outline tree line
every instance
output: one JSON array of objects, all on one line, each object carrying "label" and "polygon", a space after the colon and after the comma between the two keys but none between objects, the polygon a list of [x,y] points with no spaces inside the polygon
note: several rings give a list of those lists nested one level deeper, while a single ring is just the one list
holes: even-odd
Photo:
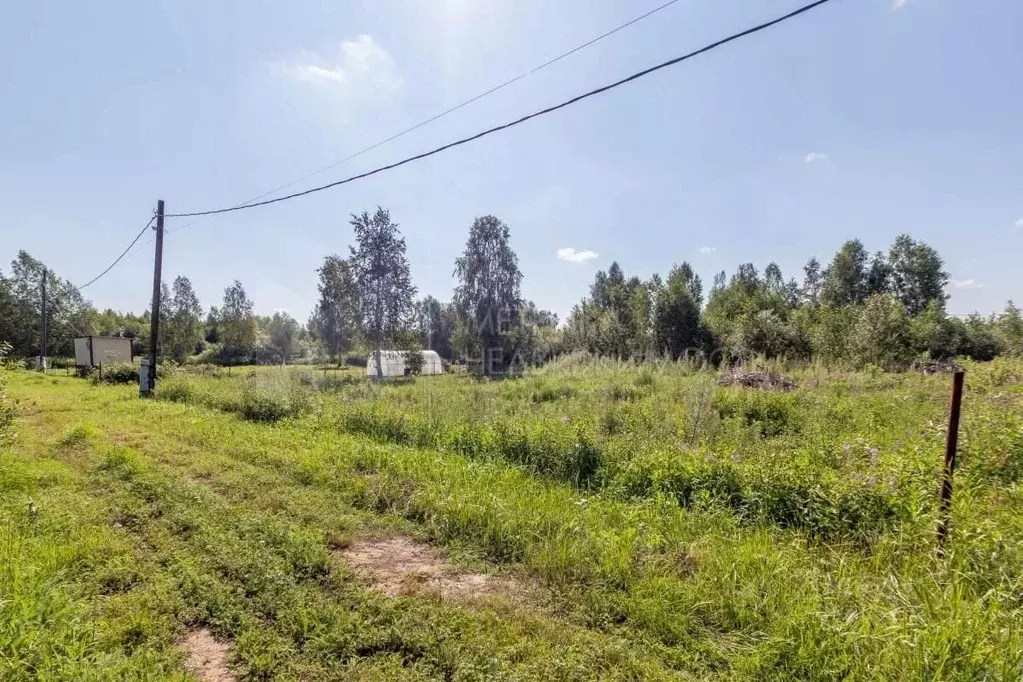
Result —
[{"label": "tree line", "polygon": [[[1001,354],[1023,355],[1023,317],[1011,300],[1001,315],[956,318],[946,314],[948,274],[938,253],[931,246],[901,234],[886,252],[869,254],[860,240],[846,241],[826,266],[813,257],[804,266],[801,281],[786,278],[773,262],[761,272],[751,263],[741,264],[731,276],[718,272],[709,291],[687,261],[673,267],[666,277],[627,277],[617,262],[597,273],[589,291],[561,327],[557,315],[521,298],[522,275],[506,224],[490,214],[473,220],[463,252],[454,262],[455,288],[448,303],[429,296],[417,299],[401,231],[386,209],[351,215],[354,239],[346,257],[329,254],[318,269],[318,301],[305,325],[283,312],[260,317],[239,280],[225,289],[221,303],[204,311],[189,279],[181,275],[163,286],[159,345],[161,357],[179,362],[197,361],[271,364],[298,360],[343,362],[354,353],[380,363],[380,349],[404,349],[410,362],[426,347],[448,360],[472,364],[488,374],[515,366],[541,363],[561,353],[582,350],[596,355],[629,358],[701,356],[720,364],[758,356],[899,369],[920,358],[940,360],[963,356],[985,361]],[[76,289],[23,250],[12,263],[8,276],[0,271],[0,340],[9,343],[15,356],[38,355],[41,323],[40,284],[44,270],[48,277],[48,320],[51,355],[72,355],[72,338],[83,335],[118,335],[132,338],[139,355],[148,349],[149,310],[139,315],[96,309]]]},{"label": "tree line", "polygon": [[975,314],[963,319],[946,314],[948,278],[942,258],[930,245],[900,234],[888,250],[870,255],[860,240],[847,240],[825,267],[813,256],[804,266],[801,280],[785,279],[778,265],[771,262],[761,274],[753,263],[742,263],[730,277],[723,271],[715,276],[705,304],[702,280],[686,262],[672,268],[666,279],[626,277],[617,263],[597,274],[588,296],[572,310],[565,332],[565,345],[598,354],[630,358],[657,356],[679,358],[689,354],[719,362],[733,362],[756,357],[813,360],[856,367],[874,365],[887,369],[903,369],[918,359],[945,360],[962,356],[987,361],[1001,354],[1023,356],[1023,317],[1011,300],[1002,314],[985,317]]}]

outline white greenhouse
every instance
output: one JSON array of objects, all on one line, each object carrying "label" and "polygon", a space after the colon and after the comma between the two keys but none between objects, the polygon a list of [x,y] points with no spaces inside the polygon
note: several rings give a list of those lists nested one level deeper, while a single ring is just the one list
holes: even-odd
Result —
[{"label": "white greenhouse", "polygon": [[[381,368],[384,377],[398,377],[406,375],[406,352],[394,350],[381,350]],[[423,358],[422,375],[438,375],[443,373],[442,362],[438,352],[430,350],[421,351]],[[366,372],[366,377],[377,377],[376,351],[367,357]]]}]

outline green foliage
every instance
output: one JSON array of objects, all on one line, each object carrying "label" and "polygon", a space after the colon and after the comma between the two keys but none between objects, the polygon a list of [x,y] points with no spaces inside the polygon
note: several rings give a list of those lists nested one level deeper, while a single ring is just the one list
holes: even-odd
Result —
[{"label": "green foliage", "polygon": [[[521,301],[520,286],[522,279],[517,256],[510,245],[510,231],[508,226],[491,214],[474,219],[463,254],[456,259],[454,273],[457,280],[453,301],[461,321],[466,327],[464,338],[468,343],[467,352],[473,357],[482,358],[483,374],[488,375],[505,370],[504,362],[515,353],[515,347],[509,342],[511,329],[519,325]],[[495,366],[495,358],[501,358],[499,366]]]},{"label": "green foliage", "polygon": [[11,354],[16,357],[33,357],[39,355],[41,334],[41,289],[44,272],[46,276],[47,302],[47,318],[49,334],[48,354],[68,356],[73,354],[73,336],[92,333],[91,308],[80,292],[69,282],[62,279],[52,270],[22,249],[11,263],[9,275],[0,274],[0,339],[12,346]]},{"label": "green foliage", "polygon": [[286,377],[275,374],[259,374],[246,381],[241,398],[239,411],[246,419],[262,422],[273,422],[288,418],[298,417],[309,408],[308,393]]},{"label": "green foliage", "polygon": [[861,302],[867,297],[868,281],[867,264],[868,254],[861,241],[854,239],[844,243],[824,273],[824,279],[821,291],[821,300],[823,304],[837,307]]},{"label": "green foliage", "polygon": [[[393,342],[406,330],[412,313],[416,287],[412,284],[404,239],[396,224],[392,222],[388,211],[379,206],[372,216],[365,211],[360,215],[352,215],[350,223],[354,232],[355,244],[350,247],[351,253],[349,262],[358,292],[364,333],[372,350],[380,352],[386,342]],[[377,352],[377,376],[383,376],[379,356]]]},{"label": "green foliage", "polygon": [[16,415],[16,406],[14,401],[8,397],[5,377],[6,369],[4,360],[12,347],[5,342],[0,342],[0,450],[12,442],[14,438],[14,423]]},{"label": "green foliage", "polygon": [[[230,645],[232,667],[244,679],[550,679],[1014,679],[1023,662],[1018,582],[1022,570],[1019,474],[1023,368],[1017,360],[967,364],[968,382],[950,537],[943,560],[935,560],[933,538],[948,378],[789,368],[802,387],[790,393],[714,387],[713,376],[673,362],[643,365],[573,358],[515,381],[483,382],[453,375],[394,386],[355,381],[316,393],[305,369],[260,368],[215,376],[176,375],[160,389],[188,380],[191,405],[124,399],[124,389],[27,372],[9,372],[10,391],[34,405],[24,446],[5,453],[0,483],[0,675],[4,680],[175,679],[183,675],[176,643],[189,627],[206,627]],[[371,590],[371,574],[353,572],[343,547],[400,532],[432,544],[426,555],[451,554],[455,576],[497,574],[493,594],[471,599],[437,598],[428,591],[390,599]],[[241,418],[241,395],[262,375],[310,391],[308,416],[270,424]],[[706,395],[731,413],[696,416]],[[766,438],[760,426],[773,420],[782,427]]]},{"label": "green foliage", "polygon": [[195,353],[204,336],[204,329],[201,321],[202,309],[197,296],[189,279],[179,275],[174,281],[169,295],[163,299],[161,310],[161,332],[162,336],[161,345],[162,353],[176,362],[182,363]]},{"label": "green foliage", "polygon": [[423,348],[434,350],[443,358],[451,361],[455,355],[453,341],[458,319],[457,312],[453,304],[444,304],[430,295],[415,304],[415,320],[414,331],[418,333]]},{"label": "green foliage", "polygon": [[739,419],[743,426],[754,428],[761,437],[770,437],[785,434],[798,434],[805,409],[801,409],[799,394],[758,390],[723,390],[714,397],[714,407],[723,419]]},{"label": "green foliage", "polygon": [[404,365],[407,372],[413,376],[421,375],[425,362],[423,351],[418,344],[412,341],[404,351]]},{"label": "green foliage", "polygon": [[878,294],[867,299],[854,329],[851,351],[852,360],[860,367],[873,364],[888,370],[904,369],[912,359],[910,319],[904,306],[897,298],[889,295]]},{"label": "green foliage", "polygon": [[[113,384],[127,384],[139,382],[139,367],[131,363],[115,363],[111,364],[106,364],[97,372],[93,374],[95,380]],[[158,362],[158,368],[161,366]]]},{"label": "green foliage", "polygon": [[323,266],[317,269],[319,279],[319,299],[308,325],[315,337],[324,344],[330,357],[338,359],[351,348],[358,334],[361,322],[361,314],[358,288],[350,262],[335,254],[325,257]]},{"label": "green foliage", "polygon": [[657,290],[654,305],[653,326],[654,347],[663,351],[672,358],[676,358],[697,353],[709,352],[709,333],[704,327],[700,318],[700,307],[702,303],[702,283],[698,275],[694,273],[688,263],[683,262],[681,266],[672,267],[664,286]]},{"label": "green foliage", "polygon": [[256,345],[258,328],[256,319],[253,313],[253,303],[248,297],[240,281],[235,280],[232,285],[225,289],[223,303],[218,312],[216,322],[221,348],[221,357],[226,364],[235,364],[251,355]]},{"label": "green foliage", "polygon": [[1014,357],[1023,357],[1023,315],[1020,310],[1013,302],[1009,301],[1003,314],[999,317],[995,326],[995,333],[1001,345],[1007,354]]},{"label": "green foliage", "polygon": [[[606,273],[601,271],[596,274],[589,296],[572,310],[565,336],[567,344],[572,348],[583,349],[599,355],[622,358],[641,358],[665,350],[657,347],[656,328],[656,304],[663,286],[658,276],[645,283],[637,277],[626,278],[618,262],[613,262]],[[697,309],[701,295],[699,279],[685,263],[676,278],[678,286],[693,286]],[[686,318],[679,310],[677,315],[665,311],[662,322],[662,331],[666,333],[671,323],[684,324]]]},{"label": "green foliage", "polygon": [[296,320],[286,313],[278,311],[265,324],[266,346],[271,350],[275,364],[287,364],[293,357],[300,334],[300,328]]},{"label": "green foliage", "polygon": [[933,303],[943,308],[946,299],[945,288],[949,280],[948,274],[943,270],[944,262],[935,250],[925,243],[916,241],[903,233],[896,238],[889,252],[889,260],[891,271],[892,291],[900,300],[910,316],[918,315]]}]

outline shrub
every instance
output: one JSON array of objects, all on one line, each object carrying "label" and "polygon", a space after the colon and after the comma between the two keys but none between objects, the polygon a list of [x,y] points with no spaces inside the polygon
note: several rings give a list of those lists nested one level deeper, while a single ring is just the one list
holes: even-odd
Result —
[{"label": "shrub", "polygon": [[68,427],[63,433],[60,439],[60,444],[70,447],[79,447],[85,445],[89,440],[95,436],[96,430],[93,425],[86,423],[80,423],[72,427]]},{"label": "shrub", "polygon": [[852,344],[852,355],[856,366],[862,367],[872,363],[890,371],[906,369],[912,357],[910,319],[902,303],[894,296],[877,294],[867,299],[854,329]]},{"label": "shrub", "polygon": [[309,396],[299,384],[291,382],[288,376],[278,376],[256,375],[247,380],[242,393],[240,408],[242,416],[252,421],[273,422],[286,418],[300,416],[309,406]]},{"label": "shrub", "polygon": [[796,394],[753,390],[740,390],[738,391],[721,391],[715,396],[713,404],[722,419],[739,419],[747,427],[754,427],[764,438],[799,432],[802,420],[798,410],[798,398]]},{"label": "shrub", "polygon": [[14,437],[13,429],[15,416],[15,403],[6,395],[6,383],[4,375],[5,370],[3,361],[10,350],[10,346],[5,343],[0,343],[0,448],[10,443]]},{"label": "shrub", "polygon": [[182,379],[174,379],[162,384],[158,385],[157,392],[160,398],[174,402],[185,403],[193,402],[194,398],[194,392],[192,384],[188,380]]},{"label": "shrub", "polygon": [[133,364],[127,363],[117,363],[103,366],[98,375],[98,380],[105,383],[118,384],[124,384],[137,383],[139,380],[139,368]]}]

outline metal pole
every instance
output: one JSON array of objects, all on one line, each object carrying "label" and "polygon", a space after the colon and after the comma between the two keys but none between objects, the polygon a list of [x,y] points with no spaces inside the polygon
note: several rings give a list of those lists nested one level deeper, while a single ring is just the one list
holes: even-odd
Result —
[{"label": "metal pole", "polygon": [[161,198],[157,205],[156,239],[153,288],[151,312],[151,320],[149,358],[149,382],[146,396],[151,395],[156,386],[156,375],[161,294],[162,259],[164,230],[164,202]]},{"label": "metal pole", "polygon": [[41,290],[41,339],[39,363],[39,370],[45,372],[47,351],[47,299],[46,295],[47,273],[45,268],[42,273]]},{"label": "metal pole", "polygon": [[942,485],[940,493],[940,503],[939,524],[937,532],[938,546],[938,557],[944,556],[944,545],[949,531],[949,517],[953,488],[953,477],[956,461],[961,406],[965,371],[959,370],[954,373],[949,412],[948,429],[945,452],[942,469]]}]

